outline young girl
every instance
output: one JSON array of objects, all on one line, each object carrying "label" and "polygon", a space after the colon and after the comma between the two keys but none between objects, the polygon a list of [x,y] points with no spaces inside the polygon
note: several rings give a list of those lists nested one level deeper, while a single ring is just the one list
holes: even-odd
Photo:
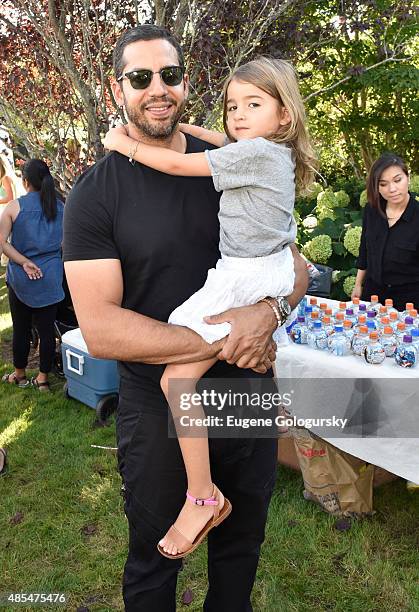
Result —
[{"label": "young girl", "polygon": [[[267,296],[286,296],[292,292],[294,281],[293,259],[289,245],[295,241],[296,226],[293,216],[295,188],[306,188],[312,180],[314,157],[306,129],[304,108],[294,70],[288,62],[263,56],[236,69],[225,84],[223,117],[226,134],[231,144],[225,144],[225,135],[192,126],[183,126],[182,130],[220,147],[200,153],[185,154],[144,144],[128,137],[124,127],[111,129],[104,140],[105,148],[119,152],[159,171],[181,176],[212,176],[216,191],[222,191],[219,214],[221,258],[214,269],[209,270],[206,284],[170,315],[169,323],[190,327],[210,343],[229,335],[230,323],[211,325],[205,323],[204,316],[222,312],[230,308],[256,303]],[[188,479],[187,499],[177,519],[157,547],[168,558],[182,558],[194,550],[213,527],[221,523],[231,513],[231,504],[212,483],[207,437],[178,437]],[[195,384],[217,360],[167,366],[161,380],[161,385],[170,406],[175,423],[181,413],[179,404],[180,392],[195,391]],[[197,407],[192,416],[203,416],[202,407]],[[276,309],[276,302],[270,301],[270,306]]]}]

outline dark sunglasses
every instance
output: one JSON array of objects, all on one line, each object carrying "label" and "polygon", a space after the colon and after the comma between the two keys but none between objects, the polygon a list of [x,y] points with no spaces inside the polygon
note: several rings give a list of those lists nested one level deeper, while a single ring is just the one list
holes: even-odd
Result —
[{"label": "dark sunglasses", "polygon": [[141,69],[128,72],[117,79],[118,82],[125,78],[129,79],[131,86],[135,89],[145,89],[150,85],[154,74],[159,74],[163,82],[168,86],[178,86],[182,81],[184,73],[184,68],[180,66],[167,66],[156,72],[148,69]]}]

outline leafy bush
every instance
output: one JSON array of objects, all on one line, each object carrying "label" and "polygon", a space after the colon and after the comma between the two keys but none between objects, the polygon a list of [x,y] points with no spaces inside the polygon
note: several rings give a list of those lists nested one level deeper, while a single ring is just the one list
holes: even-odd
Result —
[{"label": "leafy bush", "polygon": [[362,230],[361,226],[355,226],[357,227],[352,227],[347,230],[345,234],[343,243],[348,252],[358,258],[360,245],[361,238],[361,234]]},{"label": "leafy bush", "polygon": [[326,264],[328,260],[332,254],[332,242],[330,236],[326,235],[318,235],[308,242],[303,246],[303,254],[309,259],[313,262],[322,264]]},{"label": "leafy bush", "polygon": [[356,278],[356,277],[352,275],[351,276],[347,276],[344,280],[343,285],[343,289],[346,295],[349,297],[351,296],[355,284]]}]

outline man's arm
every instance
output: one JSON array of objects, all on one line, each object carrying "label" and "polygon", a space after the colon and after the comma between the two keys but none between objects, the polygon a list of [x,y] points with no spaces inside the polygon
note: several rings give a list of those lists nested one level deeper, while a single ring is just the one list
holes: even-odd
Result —
[{"label": "man's arm", "polygon": [[195,362],[216,357],[225,342],[221,340],[209,346],[201,337],[190,329],[161,322],[121,307],[123,291],[123,283],[120,262],[115,259],[102,259],[100,260],[70,261],[65,263],[66,275],[78,322],[91,355],[98,358],[105,358],[154,364],[182,363]]}]

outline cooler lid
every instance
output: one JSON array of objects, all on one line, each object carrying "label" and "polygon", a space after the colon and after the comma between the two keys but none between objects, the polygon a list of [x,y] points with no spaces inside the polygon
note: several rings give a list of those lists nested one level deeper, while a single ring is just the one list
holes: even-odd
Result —
[{"label": "cooler lid", "polygon": [[80,328],[76,328],[67,332],[62,335],[62,343],[67,345],[78,349],[88,354],[88,349],[81,332]]}]

